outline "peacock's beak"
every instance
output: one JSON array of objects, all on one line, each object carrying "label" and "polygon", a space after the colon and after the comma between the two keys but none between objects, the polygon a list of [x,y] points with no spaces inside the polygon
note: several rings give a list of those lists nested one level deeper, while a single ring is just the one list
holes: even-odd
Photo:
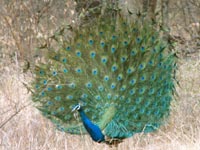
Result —
[{"label": "peacock's beak", "polygon": [[71,112],[74,112],[76,109],[76,107],[74,107]]},{"label": "peacock's beak", "polygon": [[73,112],[80,109],[80,104],[77,104],[79,105],[74,106],[71,112]]}]

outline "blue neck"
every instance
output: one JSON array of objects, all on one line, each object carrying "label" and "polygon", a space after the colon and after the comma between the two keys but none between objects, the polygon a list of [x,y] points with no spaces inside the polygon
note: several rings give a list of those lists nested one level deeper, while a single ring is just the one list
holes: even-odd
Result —
[{"label": "blue neck", "polygon": [[90,123],[88,122],[92,123],[85,113],[81,107],[79,111],[81,119],[84,125],[85,121],[86,122]]},{"label": "blue neck", "polygon": [[101,131],[99,127],[91,122],[90,120],[86,115],[83,110],[83,109],[80,108],[78,111],[79,111],[81,119],[85,128],[90,135],[93,140],[97,142],[101,142],[105,140],[104,137],[104,136]]}]

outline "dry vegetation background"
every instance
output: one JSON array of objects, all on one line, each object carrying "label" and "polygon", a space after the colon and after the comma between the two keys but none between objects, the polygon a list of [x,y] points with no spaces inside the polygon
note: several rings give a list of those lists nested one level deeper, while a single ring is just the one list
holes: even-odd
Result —
[{"label": "dry vegetation background", "polygon": [[[28,84],[32,78],[32,74],[29,68],[29,62],[33,63],[43,55],[36,47],[48,45],[48,38],[58,29],[69,24],[74,24],[78,21],[74,3],[70,0],[64,0],[60,1],[54,0],[1,0],[0,3],[0,150],[64,150],[115,149],[115,147],[111,148],[106,145],[92,142],[88,136],[77,136],[64,133],[56,130],[50,122],[42,116],[33,106],[31,102],[30,93],[24,84]],[[200,0],[179,0],[175,1],[171,0],[169,4],[169,19],[170,35],[176,42],[176,48],[179,53],[179,68],[177,72],[177,78],[179,82],[179,87],[177,84],[177,92],[179,96],[172,102],[171,111],[171,116],[168,123],[156,132],[148,134],[138,134],[131,138],[124,140],[117,149],[128,150],[200,150],[200,57]],[[123,8],[128,8],[135,13],[142,7],[139,0],[130,0],[122,2]],[[160,2],[158,0],[157,11],[160,11]]]}]

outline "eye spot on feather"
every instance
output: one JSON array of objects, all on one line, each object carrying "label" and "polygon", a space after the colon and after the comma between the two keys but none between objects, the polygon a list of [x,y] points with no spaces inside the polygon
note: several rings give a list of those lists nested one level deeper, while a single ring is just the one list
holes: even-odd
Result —
[{"label": "eye spot on feather", "polygon": [[90,44],[88,45],[93,45],[94,42],[91,38],[88,43]]},{"label": "eye spot on feather", "polygon": [[161,82],[163,79],[162,75],[159,79]]},{"label": "eye spot on feather", "polygon": [[153,65],[153,60],[151,60],[147,63],[150,65]]},{"label": "eye spot on feather", "polygon": [[161,61],[159,64],[158,62],[158,68],[161,68],[163,64]]},{"label": "eye spot on feather", "polygon": [[55,55],[54,58],[55,60],[59,61],[59,58],[61,58],[57,55]]},{"label": "eye spot on feather", "polygon": [[43,96],[47,95],[46,94],[43,90],[40,95]]},{"label": "eye spot on feather", "polygon": [[72,100],[73,99],[73,95],[69,95],[66,97],[68,100]]},{"label": "eye spot on feather", "polygon": [[134,79],[132,79],[128,82],[132,85],[134,85],[136,82],[136,80]]},{"label": "eye spot on feather", "polygon": [[101,84],[99,87],[98,85],[98,90],[102,92],[104,89],[104,88]]},{"label": "eye spot on feather", "polygon": [[136,110],[136,106],[131,106],[130,111],[133,112]]},{"label": "eye spot on feather", "polygon": [[104,81],[108,81],[109,80],[109,76],[105,75],[107,76],[104,76]]},{"label": "eye spot on feather", "polygon": [[125,99],[125,96],[123,95],[118,99],[123,100]]},{"label": "eye spot on feather", "polygon": [[145,88],[140,88],[139,90],[139,94],[144,94],[145,90]]},{"label": "eye spot on feather", "polygon": [[66,48],[67,51],[71,50],[71,48],[72,47],[68,46]]},{"label": "eye spot on feather", "polygon": [[137,37],[139,38],[136,38],[136,42],[139,43],[141,42],[141,38]]},{"label": "eye spot on feather", "polygon": [[140,48],[141,52],[145,52],[145,47],[143,46]]},{"label": "eye spot on feather", "polygon": [[163,53],[159,54],[159,59],[162,59],[163,58],[163,54],[161,54]]},{"label": "eye spot on feather", "polygon": [[77,48],[80,48],[81,47],[81,43],[77,43],[76,47],[77,45]]},{"label": "eye spot on feather", "polygon": [[91,59],[92,58],[95,58],[96,54],[96,52],[92,51],[90,54]]},{"label": "eye spot on feather", "polygon": [[61,101],[61,96],[56,96],[54,99],[57,101]]},{"label": "eye spot on feather", "polygon": [[160,91],[159,92],[158,90],[157,95],[159,98],[162,94],[162,92]]},{"label": "eye spot on feather", "polygon": [[114,53],[115,53],[116,49],[115,47],[111,47],[111,52]]},{"label": "eye spot on feather", "polygon": [[107,57],[102,57],[101,60],[102,63],[105,64],[107,63]]},{"label": "eye spot on feather", "polygon": [[127,73],[130,74],[134,72],[134,68],[132,67],[130,67],[127,69]]},{"label": "eye spot on feather", "polygon": [[120,74],[117,76],[117,80],[119,81],[122,80],[123,76],[124,75]]},{"label": "eye spot on feather", "polygon": [[105,42],[101,41],[100,44],[101,47],[103,48],[105,46]]},{"label": "eye spot on feather", "polygon": [[117,36],[116,35],[112,35],[112,40],[116,40]]},{"label": "eye spot on feather", "polygon": [[137,97],[135,101],[137,103],[135,104],[140,104],[142,102],[142,98],[141,97]]},{"label": "eye spot on feather", "polygon": [[81,96],[81,98],[85,99],[89,96],[85,93],[83,93]]},{"label": "eye spot on feather", "polygon": [[122,64],[123,63],[127,60],[127,56],[122,56],[121,59]]},{"label": "eye spot on feather", "polygon": [[47,106],[52,106],[53,104],[53,102],[51,101],[47,101]]},{"label": "eye spot on feather", "polygon": [[46,85],[47,84],[47,80],[43,80],[43,84]]},{"label": "eye spot on feather", "polygon": [[147,99],[144,104],[145,107],[147,108],[150,104],[150,100]]},{"label": "eye spot on feather", "polygon": [[76,52],[76,56],[81,57],[81,53],[82,52],[78,51]]},{"label": "eye spot on feather", "polygon": [[150,95],[154,94],[155,90],[154,88],[151,88],[148,93]]},{"label": "eye spot on feather", "polygon": [[115,89],[116,85],[116,83],[112,83],[111,85],[111,89]]},{"label": "eye spot on feather", "polygon": [[95,98],[97,100],[101,100],[101,96],[100,95],[96,95]]},{"label": "eye spot on feather", "polygon": [[68,87],[73,88],[73,90],[76,86],[77,85],[73,82],[69,84]]},{"label": "eye spot on feather", "polygon": [[86,85],[87,88],[92,88],[92,83],[91,82],[87,82]]},{"label": "eye spot on feather", "polygon": [[143,108],[140,109],[140,114],[144,115],[143,114],[145,113],[145,109]]},{"label": "eye spot on feather", "polygon": [[35,85],[35,89],[39,89],[41,87],[39,85]]},{"label": "eye spot on feather", "polygon": [[126,101],[127,104],[130,104],[131,103],[131,99],[129,97]]},{"label": "eye spot on feather", "polygon": [[52,110],[51,115],[55,115],[54,116],[58,113],[55,111],[53,111]]},{"label": "eye spot on feather", "polygon": [[112,96],[111,93],[108,93],[107,96],[108,99],[111,99]]},{"label": "eye spot on feather", "polygon": [[95,68],[96,69],[92,69],[92,73],[93,75],[97,75],[98,74],[98,70]]},{"label": "eye spot on feather", "polygon": [[44,75],[44,71],[42,70],[40,70],[39,73],[40,75]]},{"label": "eye spot on feather", "polygon": [[113,100],[117,100],[119,97],[119,95],[117,94],[113,96]]},{"label": "eye spot on feather", "polygon": [[47,89],[48,91],[52,91],[54,89],[52,87],[48,87]]},{"label": "eye spot on feather", "polygon": [[65,68],[64,70],[63,68],[63,72],[66,73],[69,71]]},{"label": "eye spot on feather", "polygon": [[56,70],[55,72],[54,70],[52,73],[53,76],[56,76],[57,74]]},{"label": "eye spot on feather", "polygon": [[62,112],[66,109],[64,107],[60,107],[58,110],[60,112]]},{"label": "eye spot on feather", "polygon": [[135,56],[137,54],[137,50],[136,49],[132,49],[131,52],[131,56]]},{"label": "eye spot on feather", "polygon": [[65,63],[67,63],[67,59],[65,58],[63,58],[62,62]]},{"label": "eye spot on feather", "polygon": [[129,92],[130,95],[134,95],[135,93],[135,89],[131,89]]},{"label": "eye spot on feather", "polygon": [[123,45],[126,46],[128,45],[128,41],[126,39],[124,42],[123,40]]},{"label": "eye spot on feather", "polygon": [[141,76],[140,80],[143,81],[147,80],[146,79],[145,76]]},{"label": "eye spot on feather", "polygon": [[82,69],[80,68],[76,68],[76,73],[82,73]]},{"label": "eye spot on feather", "polygon": [[116,64],[113,64],[111,68],[112,72],[115,72],[118,68]]},{"label": "eye spot on feather", "polygon": [[156,40],[155,36],[152,36],[151,39],[152,43],[153,42]]},{"label": "eye spot on feather", "polygon": [[120,91],[125,91],[126,89],[126,85],[122,85],[122,88],[121,86]]},{"label": "eye spot on feather", "polygon": [[145,68],[145,64],[140,64],[138,68],[140,69],[138,70],[143,70]]},{"label": "eye spot on feather", "polygon": [[60,90],[61,88],[62,90],[62,85],[56,85],[56,88]]},{"label": "eye spot on feather", "polygon": [[101,36],[105,33],[102,31],[100,31],[99,34]]},{"label": "eye spot on feather", "polygon": [[156,48],[153,48],[152,51],[152,53],[157,53],[157,52]]},{"label": "eye spot on feather", "polygon": [[156,79],[156,75],[154,74],[152,74],[151,77],[151,81],[154,81]]}]

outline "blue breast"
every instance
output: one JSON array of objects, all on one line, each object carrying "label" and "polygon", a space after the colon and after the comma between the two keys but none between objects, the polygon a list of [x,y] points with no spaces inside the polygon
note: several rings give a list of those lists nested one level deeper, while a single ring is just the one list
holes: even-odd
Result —
[{"label": "blue breast", "polygon": [[103,133],[102,133],[100,128],[96,125],[91,122],[82,109],[79,110],[79,111],[83,124],[87,131],[90,135],[92,139],[96,142],[101,142],[105,140],[104,137]]}]

